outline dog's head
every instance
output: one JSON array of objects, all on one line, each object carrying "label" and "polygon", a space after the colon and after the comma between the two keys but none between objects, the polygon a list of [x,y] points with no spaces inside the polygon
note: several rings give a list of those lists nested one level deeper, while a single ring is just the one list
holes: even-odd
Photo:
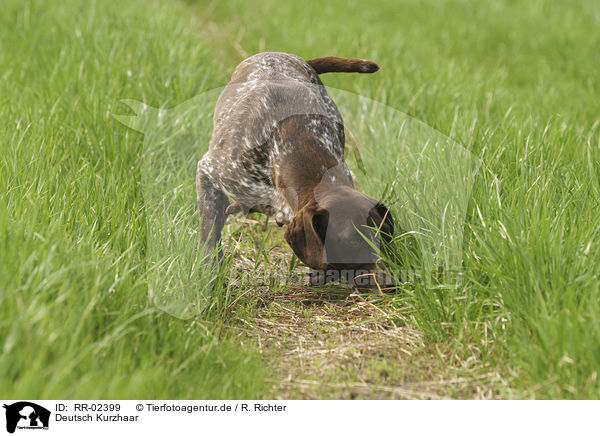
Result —
[{"label": "dog's head", "polygon": [[296,215],[285,231],[286,240],[300,260],[310,267],[317,270],[375,270],[377,262],[377,256],[374,248],[389,242],[394,231],[393,219],[387,207],[374,199],[347,186],[343,186],[329,191],[308,202]]}]

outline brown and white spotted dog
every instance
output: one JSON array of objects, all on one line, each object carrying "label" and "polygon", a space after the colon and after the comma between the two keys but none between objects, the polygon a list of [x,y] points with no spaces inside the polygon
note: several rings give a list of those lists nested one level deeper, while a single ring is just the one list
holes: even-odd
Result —
[{"label": "brown and white spotted dog", "polygon": [[[210,249],[217,246],[227,215],[239,212],[261,212],[274,217],[279,225],[286,225],[285,238],[299,259],[316,271],[374,271],[378,259],[368,240],[377,247],[379,242],[388,241],[393,232],[393,221],[388,209],[378,201],[354,189],[351,174],[344,160],[344,130],[342,118],[335,104],[328,95],[318,75],[329,72],[373,73],[380,67],[368,60],[327,57],[305,61],[298,56],[284,53],[268,52],[251,56],[239,64],[217,102],[214,115],[214,129],[208,151],[198,163],[196,180],[198,205],[202,223],[202,237]],[[235,202],[229,205],[228,196]]]}]

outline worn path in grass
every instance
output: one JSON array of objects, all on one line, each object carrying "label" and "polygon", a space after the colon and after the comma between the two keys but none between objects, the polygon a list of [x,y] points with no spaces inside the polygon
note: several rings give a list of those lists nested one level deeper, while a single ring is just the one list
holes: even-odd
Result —
[{"label": "worn path in grass", "polygon": [[[407,308],[402,307],[402,288],[394,296],[356,295],[337,284],[315,289],[300,285],[308,269],[298,266],[293,271],[293,285],[268,283],[240,286],[239,295],[230,306],[231,328],[238,329],[241,340],[259,348],[267,366],[272,369],[273,396],[284,399],[381,399],[500,398],[500,392],[507,392],[507,380],[479,359],[473,357],[477,352],[462,360],[459,352],[448,345],[436,344],[426,338]],[[234,258],[234,268],[257,277],[279,268],[288,270],[292,252],[284,241],[281,230],[260,215],[247,217],[231,216],[224,240]],[[245,27],[237,35],[229,34],[224,23],[214,22],[210,9],[203,14],[207,23],[206,32],[216,52],[233,65],[252,53],[239,43]],[[237,307],[242,307],[241,314],[237,314]]]},{"label": "worn path in grass", "polygon": [[[482,362],[475,359],[461,361],[449,347],[429,342],[417,328],[408,310],[401,308],[402,288],[394,296],[357,295],[337,285],[315,288],[277,283],[256,283],[242,291],[241,296],[230,305],[231,327],[238,329],[241,340],[259,348],[267,365],[272,368],[273,396],[285,399],[380,399],[499,398],[500,387],[507,384],[497,372],[485,368]],[[263,277],[268,268],[287,266],[292,255],[275,225],[265,225],[265,218],[258,216],[250,218],[231,218],[229,230],[236,229],[229,236],[228,245],[233,254],[234,268],[252,272],[252,277]],[[292,283],[301,283],[307,270],[299,265],[293,271]],[[267,255],[257,266],[256,259],[259,250]],[[244,310],[238,316],[237,307],[253,306],[251,311]]]}]

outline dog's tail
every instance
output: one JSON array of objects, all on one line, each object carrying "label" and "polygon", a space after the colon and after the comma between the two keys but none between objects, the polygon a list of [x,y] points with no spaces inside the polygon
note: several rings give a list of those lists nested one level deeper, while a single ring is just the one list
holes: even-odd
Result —
[{"label": "dog's tail", "polygon": [[373,73],[379,70],[379,66],[374,62],[362,59],[355,59],[335,57],[323,57],[305,61],[319,74],[334,72],[348,72],[369,73]]}]

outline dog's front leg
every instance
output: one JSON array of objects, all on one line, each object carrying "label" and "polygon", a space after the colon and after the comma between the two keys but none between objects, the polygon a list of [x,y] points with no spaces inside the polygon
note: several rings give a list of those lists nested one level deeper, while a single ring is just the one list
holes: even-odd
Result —
[{"label": "dog's front leg", "polygon": [[[222,230],[226,220],[226,215],[225,210],[228,204],[227,196],[208,178],[200,161],[197,168],[196,181],[196,186],[198,207],[201,223],[201,236],[204,247],[207,251],[213,250],[217,245],[220,239]],[[222,253],[219,249],[219,261],[222,257]]]}]

